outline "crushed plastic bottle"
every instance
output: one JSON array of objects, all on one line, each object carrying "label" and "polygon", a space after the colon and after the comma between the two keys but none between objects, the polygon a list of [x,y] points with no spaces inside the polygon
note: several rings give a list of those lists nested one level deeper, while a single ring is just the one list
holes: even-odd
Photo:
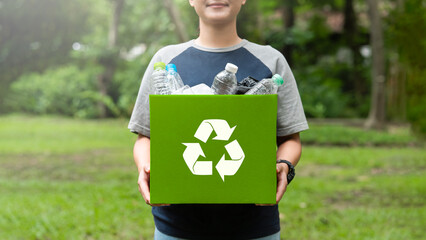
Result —
[{"label": "crushed plastic bottle", "polygon": [[171,93],[171,89],[167,79],[166,76],[167,73],[165,69],[165,63],[161,62],[158,62],[154,64],[154,71],[151,76],[151,86],[152,92],[153,94],[162,95],[170,95]]},{"label": "crushed plastic bottle", "polygon": [[189,85],[184,85],[184,86],[176,90],[171,93],[173,95],[188,95],[195,94],[192,91],[191,87],[187,86]]},{"label": "crushed plastic bottle", "polygon": [[238,70],[238,68],[235,64],[227,63],[225,70],[222,71],[215,76],[213,83],[211,88],[214,90],[215,94],[220,95],[228,95],[235,94],[237,90],[237,79],[235,74]]},{"label": "crushed plastic bottle", "polygon": [[250,76],[249,76],[245,78],[240,82],[238,84],[239,86],[252,87],[256,85],[256,84],[260,81]]},{"label": "crushed plastic bottle", "polygon": [[283,78],[278,74],[276,74],[271,78],[264,79],[257,84],[244,94],[247,95],[254,95],[273,94],[277,94],[278,88],[280,86],[284,83]]},{"label": "crushed plastic bottle", "polygon": [[187,85],[177,90],[172,92],[172,95],[194,95],[192,94],[201,95],[214,95],[214,91],[208,86],[206,84],[202,83],[203,84],[199,84],[192,87],[190,87]]},{"label": "crushed plastic bottle", "polygon": [[166,69],[167,73],[166,77],[169,85],[170,85],[171,92],[173,92],[183,87],[184,85],[184,84],[180,76],[177,71],[175,64],[167,64]]},{"label": "crushed plastic bottle", "polygon": [[237,87],[237,94],[239,95],[244,94],[259,82],[260,81],[250,76],[247,77],[242,80],[243,81],[238,82]]}]

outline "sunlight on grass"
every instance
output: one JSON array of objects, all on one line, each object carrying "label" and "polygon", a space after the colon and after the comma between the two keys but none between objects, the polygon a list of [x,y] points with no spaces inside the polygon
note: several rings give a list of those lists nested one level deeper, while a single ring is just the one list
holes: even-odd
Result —
[{"label": "sunlight on grass", "polygon": [[59,117],[40,117],[12,115],[0,118],[0,153],[23,153],[27,154],[36,153],[70,153],[95,149],[110,148],[114,149],[126,147],[130,149],[136,137],[134,134],[129,134],[127,127],[128,121],[124,119],[118,120],[93,120],[71,119]]},{"label": "sunlight on grass", "polygon": [[[55,117],[15,116],[0,117],[0,233],[0,239],[153,239],[154,225],[149,206],[145,204],[137,189],[137,172],[132,159],[132,147],[136,136],[127,130],[127,120],[78,120]],[[302,159],[297,167],[297,177],[288,188],[279,206],[283,239],[422,239],[425,234],[423,227],[426,221],[426,203],[425,174],[426,150],[420,147],[394,146],[393,137],[385,137],[388,144],[381,147],[315,146],[304,146]],[[356,139],[362,139],[355,129],[352,135]],[[317,125],[314,131],[319,132],[326,131]],[[333,131],[334,127],[325,127],[329,131]],[[341,134],[337,126],[336,135]]]}]

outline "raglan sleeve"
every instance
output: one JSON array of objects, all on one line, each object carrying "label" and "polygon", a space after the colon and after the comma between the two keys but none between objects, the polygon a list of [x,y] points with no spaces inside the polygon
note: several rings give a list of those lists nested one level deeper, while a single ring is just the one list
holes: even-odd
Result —
[{"label": "raglan sleeve", "polygon": [[277,136],[285,136],[303,131],[309,129],[302,103],[299,93],[296,81],[292,72],[286,60],[280,52],[278,55],[276,69],[277,73],[283,77],[284,83],[279,87],[278,92],[278,100],[277,123]]},{"label": "raglan sleeve", "polygon": [[161,61],[158,51],[153,57],[150,62],[143,76],[140,86],[139,90],[133,110],[128,126],[128,128],[131,132],[144,135],[150,137],[150,115],[149,100],[149,96],[151,89],[150,79],[153,72],[153,67],[155,62]]}]

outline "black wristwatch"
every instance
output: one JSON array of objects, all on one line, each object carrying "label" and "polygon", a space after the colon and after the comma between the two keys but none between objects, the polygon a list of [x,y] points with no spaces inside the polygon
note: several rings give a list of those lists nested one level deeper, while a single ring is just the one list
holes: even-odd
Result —
[{"label": "black wristwatch", "polygon": [[290,182],[294,179],[295,175],[295,169],[293,165],[290,161],[286,160],[280,160],[282,159],[278,160],[277,159],[277,164],[280,163],[284,163],[288,165],[289,169],[289,171],[287,175],[287,181],[288,183],[286,184],[290,184]]}]

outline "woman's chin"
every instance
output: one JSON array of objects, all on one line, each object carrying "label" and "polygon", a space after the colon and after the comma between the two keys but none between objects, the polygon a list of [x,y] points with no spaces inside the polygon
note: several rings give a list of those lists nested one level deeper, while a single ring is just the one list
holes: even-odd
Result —
[{"label": "woman's chin", "polygon": [[209,16],[207,16],[206,20],[207,20],[206,22],[217,24],[224,24],[232,22],[233,18],[231,17],[227,14],[213,14]]}]

